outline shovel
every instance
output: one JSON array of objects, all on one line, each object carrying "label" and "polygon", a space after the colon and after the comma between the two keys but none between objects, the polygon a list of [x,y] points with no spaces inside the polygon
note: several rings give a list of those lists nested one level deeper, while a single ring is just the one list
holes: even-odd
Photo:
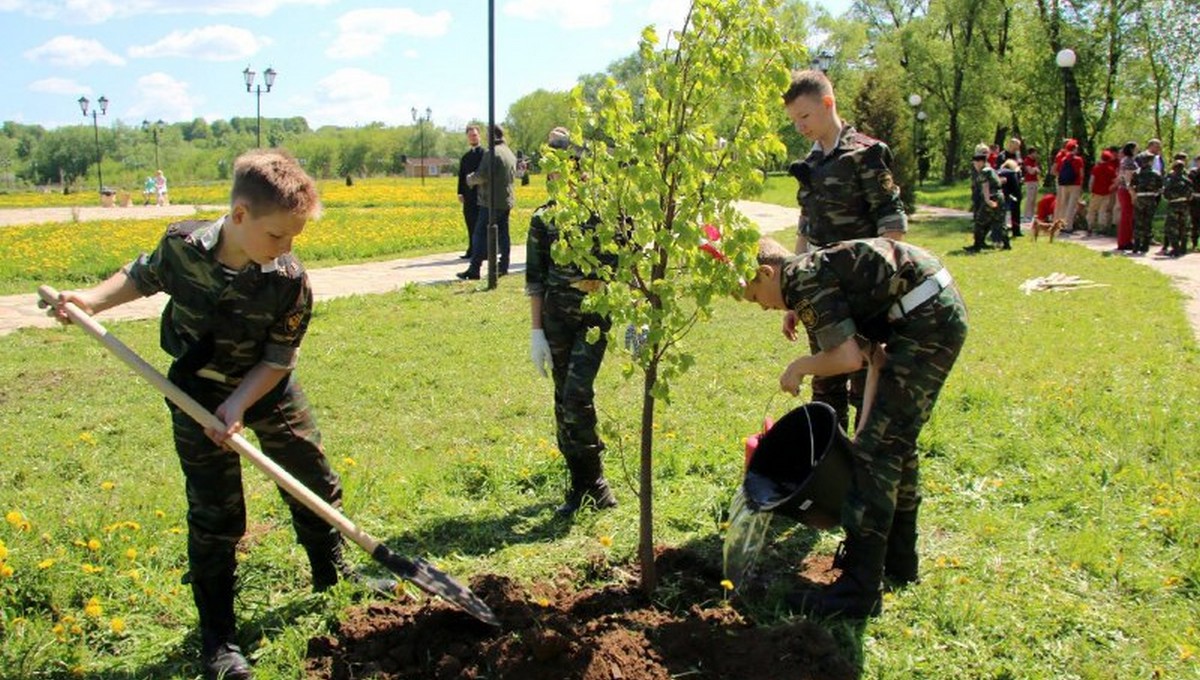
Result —
[{"label": "shovel", "polygon": [[[264,454],[240,434],[233,434],[226,444],[272,479],[277,485],[360,547],[387,569],[426,592],[440,597],[456,605],[482,622],[498,626],[500,622],[490,608],[469,589],[421,558],[409,558],[395,552],[360,528],[337,509],[323,500]],[[169,380],[80,308],[72,303],[66,303],[65,309],[71,321],[82,328],[133,369],[167,398],[204,427],[224,431],[225,424]],[[51,287],[43,285],[38,290],[41,305],[54,307],[58,302],[60,293]]]}]

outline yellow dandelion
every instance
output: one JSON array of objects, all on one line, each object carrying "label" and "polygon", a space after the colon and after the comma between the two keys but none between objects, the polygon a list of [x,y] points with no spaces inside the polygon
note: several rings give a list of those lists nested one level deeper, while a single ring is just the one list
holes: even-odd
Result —
[{"label": "yellow dandelion", "polygon": [[105,491],[112,491],[115,487],[115,483],[111,481],[105,480],[100,485],[101,489]]},{"label": "yellow dandelion", "polygon": [[182,528],[178,526],[174,526],[169,529],[169,533],[175,534],[179,534],[183,533],[183,529]]},{"label": "yellow dandelion", "polygon": [[343,459],[343,463],[348,467],[356,467],[357,463],[354,458],[346,455]]},{"label": "yellow dandelion", "polygon": [[12,510],[6,513],[5,518],[7,522],[19,531],[28,531],[32,526],[20,511]]},{"label": "yellow dandelion", "polygon": [[94,435],[89,432],[84,432],[79,435],[78,439],[82,442],[91,445],[95,445],[96,441]]},{"label": "yellow dandelion", "polygon": [[69,632],[75,635],[81,635],[83,631],[81,626],[77,624],[71,626]]},{"label": "yellow dandelion", "polygon": [[136,569],[132,569],[127,571],[125,575],[131,579],[135,581],[140,580],[140,570]]},{"label": "yellow dandelion", "polygon": [[728,579],[724,579],[719,583],[724,590],[729,591],[734,589],[734,585],[732,581]]},{"label": "yellow dandelion", "polygon": [[1152,512],[1153,515],[1160,517],[1168,517],[1172,516],[1173,512],[1170,508],[1155,508]]},{"label": "yellow dandelion", "polygon": [[611,547],[613,541],[611,536],[602,536],[598,539],[601,545],[605,547]]},{"label": "yellow dandelion", "polygon": [[102,608],[97,597],[91,597],[84,607],[84,614],[91,618],[98,618],[102,613]]},{"label": "yellow dandelion", "polygon": [[130,547],[124,553],[124,555],[127,559],[132,561],[136,559],[138,555],[138,551],[134,548]]},{"label": "yellow dandelion", "polygon": [[14,570],[11,566],[6,563],[2,563],[4,564],[0,564],[0,579],[4,579],[11,578],[14,574]]},{"label": "yellow dandelion", "polygon": [[86,546],[89,551],[96,552],[101,548],[101,543],[98,539],[92,538],[87,541]]},{"label": "yellow dandelion", "polygon": [[9,552],[6,546],[3,541],[0,541],[0,561],[6,560],[9,554]]},{"label": "yellow dandelion", "polygon": [[154,512],[155,517],[161,519],[165,517],[165,512],[157,508]]},{"label": "yellow dandelion", "polygon": [[122,634],[126,628],[124,620],[121,618],[117,617],[110,620],[110,624],[109,626],[111,631],[116,634]]},{"label": "yellow dandelion", "polygon": [[93,565],[89,563],[84,563],[80,566],[83,572],[89,574],[98,574],[104,571],[103,567]]},{"label": "yellow dandelion", "polygon": [[48,558],[41,561],[37,564],[37,568],[43,570],[47,569],[51,567],[55,564],[55,560],[51,558]]},{"label": "yellow dandelion", "polygon": [[1181,661],[1187,661],[1195,656],[1195,649],[1188,645],[1180,645],[1179,657]]},{"label": "yellow dandelion", "polygon": [[52,627],[52,632],[61,640],[64,636],[65,632],[65,628],[60,622]]},{"label": "yellow dandelion", "polygon": [[539,606],[544,608],[549,607],[550,603],[549,599],[544,597],[540,597],[536,602]]}]

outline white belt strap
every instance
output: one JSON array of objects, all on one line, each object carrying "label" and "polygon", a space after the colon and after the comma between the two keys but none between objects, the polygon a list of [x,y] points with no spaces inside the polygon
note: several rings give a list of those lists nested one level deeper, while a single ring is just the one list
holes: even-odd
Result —
[{"label": "white belt strap", "polygon": [[932,276],[926,279],[911,290],[889,308],[888,313],[888,321],[896,321],[902,319],[908,314],[933,298],[943,290],[951,285],[953,280],[949,271],[943,268]]}]

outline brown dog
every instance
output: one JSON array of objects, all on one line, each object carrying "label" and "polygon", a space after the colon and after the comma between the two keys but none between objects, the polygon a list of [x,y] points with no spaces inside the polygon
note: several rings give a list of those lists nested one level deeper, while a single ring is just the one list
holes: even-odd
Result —
[{"label": "brown dog", "polygon": [[1061,218],[1056,219],[1051,222],[1039,220],[1035,218],[1032,223],[1032,232],[1035,243],[1041,233],[1047,233],[1049,237],[1049,241],[1053,242],[1056,235],[1065,227],[1065,220]]}]

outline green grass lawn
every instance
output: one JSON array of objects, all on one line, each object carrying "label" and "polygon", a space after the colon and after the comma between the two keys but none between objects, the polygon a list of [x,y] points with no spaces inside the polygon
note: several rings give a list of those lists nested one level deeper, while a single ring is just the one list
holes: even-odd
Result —
[{"label": "green grass lawn", "polygon": [[[961,256],[966,221],[914,224],[911,240],[943,254],[971,308],[971,337],[920,440],[925,496],[921,522],[922,583],[886,597],[885,612],[858,635],[833,626],[868,678],[1200,678],[1200,475],[1195,464],[1198,350],[1169,280],[1145,267],[1066,244],[1016,242],[1014,252]],[[640,379],[625,380],[622,351],[611,350],[597,384],[600,418],[612,431],[606,465],[622,506],[566,524],[552,518],[566,480],[554,443],[550,384],[528,365],[528,309],[519,278],[508,277],[490,294],[471,284],[414,287],[393,294],[332,300],[318,304],[298,372],[320,419],[329,456],[346,483],[346,514],[401,553],[425,555],[459,578],[492,571],[529,583],[569,574],[582,586],[598,586],[595,559],[633,563],[637,540],[636,450]],[[198,674],[191,594],[178,581],[186,568],[183,490],[162,399],[79,329],[25,330],[0,339],[0,513],[0,677],[191,678]],[[778,393],[778,373],[802,348],[781,338],[779,316],[727,299],[685,342],[697,364],[672,386],[673,403],[659,408],[656,436],[656,537],[662,544],[691,546],[718,564],[724,514],[741,475],[743,441],[767,414],[778,416],[803,401]],[[352,600],[348,587],[323,598],[309,594],[307,568],[276,491],[253,469],[245,471],[251,530],[241,553],[241,634],[262,678],[297,678],[308,637],[326,632]],[[793,564],[809,550],[831,553],[838,534],[811,532],[776,519],[768,563]],[[1023,280],[1059,271],[1110,284],[1107,288],[1026,296],[1016,288]],[[115,334],[162,368],[155,321],[110,324]],[[779,620],[779,588],[733,604],[761,626]],[[663,606],[683,608],[664,573]]]}]

